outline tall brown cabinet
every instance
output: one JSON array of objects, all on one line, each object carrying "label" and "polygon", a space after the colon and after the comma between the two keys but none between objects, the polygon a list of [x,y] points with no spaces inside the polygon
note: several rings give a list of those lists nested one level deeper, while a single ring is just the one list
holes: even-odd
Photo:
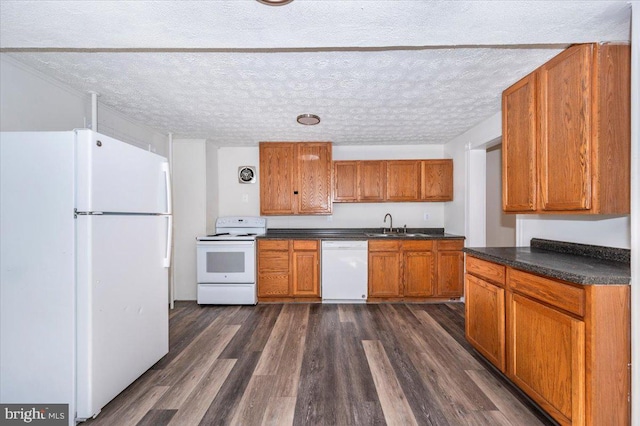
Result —
[{"label": "tall brown cabinet", "polygon": [[330,142],[302,142],[298,143],[280,142],[261,142],[259,147],[260,151],[260,215],[332,214],[332,192],[333,188],[332,171],[332,147]]},{"label": "tall brown cabinet", "polygon": [[629,214],[630,203],[630,46],[625,44],[585,44],[572,46],[504,91],[503,96],[503,208],[506,212],[522,213]]}]

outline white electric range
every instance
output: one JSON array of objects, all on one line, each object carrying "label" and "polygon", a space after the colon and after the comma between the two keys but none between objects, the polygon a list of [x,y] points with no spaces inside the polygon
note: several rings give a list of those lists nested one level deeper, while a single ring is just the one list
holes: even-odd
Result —
[{"label": "white electric range", "polygon": [[197,304],[222,304],[255,305],[257,301],[256,280],[256,236],[265,234],[267,229],[266,219],[261,217],[221,217],[216,220],[215,234],[197,238]]}]

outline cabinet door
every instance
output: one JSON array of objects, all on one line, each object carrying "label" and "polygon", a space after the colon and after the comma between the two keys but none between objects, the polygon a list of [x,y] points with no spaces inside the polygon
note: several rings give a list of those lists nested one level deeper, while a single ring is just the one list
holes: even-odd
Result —
[{"label": "cabinet door", "polygon": [[420,171],[421,173],[420,161],[408,160],[387,161],[386,196],[387,201],[420,201]]},{"label": "cabinet door", "polygon": [[503,186],[503,211],[508,212],[520,212],[535,211],[537,207],[537,171],[536,167],[537,159],[536,155],[537,139],[537,113],[536,106],[537,90],[536,83],[537,73],[532,73],[504,91],[502,96],[503,128],[502,148],[503,154],[502,162]]},{"label": "cabinet door", "polygon": [[386,179],[386,161],[358,161],[358,200],[370,202],[375,201],[385,201]]},{"label": "cabinet door", "polygon": [[327,142],[321,142],[317,143],[301,143],[295,144],[297,157],[296,161],[297,167],[297,179],[294,190],[294,193],[297,199],[297,213],[302,214],[330,214],[332,211],[332,194],[333,190],[332,179],[332,150],[331,143]]},{"label": "cabinet door", "polygon": [[319,284],[319,261],[318,251],[293,251],[292,255],[293,283],[292,296],[313,296],[320,297]]},{"label": "cabinet door", "polygon": [[444,297],[461,297],[463,292],[464,256],[463,251],[440,251],[439,248],[437,255],[437,288],[436,295]]},{"label": "cabinet door", "polygon": [[432,201],[449,201],[453,200],[453,161],[449,159],[443,160],[425,160],[421,162],[421,199]]},{"label": "cabinet door", "polygon": [[591,136],[591,104],[592,96],[591,85],[592,45],[577,45],[566,50],[540,68],[540,103],[539,107],[540,129],[539,170],[541,195],[541,209],[547,211],[563,211],[588,210],[591,206],[591,159],[592,155]]},{"label": "cabinet door", "polygon": [[585,333],[584,322],[548,307],[526,297],[515,294],[508,294],[508,346],[507,350],[508,368],[507,375],[523,390],[554,418],[563,424],[584,424],[585,404]]},{"label": "cabinet door", "polygon": [[369,297],[401,297],[400,278],[400,266],[401,256],[399,251],[387,252],[373,252],[369,251],[368,280],[368,287]]},{"label": "cabinet door", "polygon": [[466,273],[465,286],[465,332],[467,340],[485,357],[501,371],[506,372],[505,355],[505,293],[503,289],[488,282]]},{"label": "cabinet door", "polygon": [[294,177],[295,145],[290,143],[260,143],[260,168],[259,172],[260,176],[260,213],[266,215],[282,215],[294,213]]},{"label": "cabinet door", "polygon": [[427,297],[434,295],[435,279],[435,256],[433,251],[404,251],[403,256],[403,295],[409,297]]},{"label": "cabinet door", "polygon": [[354,202],[358,200],[358,193],[357,189],[358,185],[357,165],[357,161],[336,161],[334,164],[334,189],[333,198],[334,202]]},{"label": "cabinet door", "polygon": [[260,240],[258,243],[257,257],[258,261],[258,277],[257,288],[259,297],[286,297],[290,295],[290,280],[289,267],[290,263],[289,250],[289,242],[285,240]]}]

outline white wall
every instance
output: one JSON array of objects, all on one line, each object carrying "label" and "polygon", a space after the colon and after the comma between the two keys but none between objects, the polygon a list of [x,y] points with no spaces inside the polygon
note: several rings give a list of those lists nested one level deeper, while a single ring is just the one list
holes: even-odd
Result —
[{"label": "white wall", "polygon": [[630,248],[630,221],[629,216],[608,216],[598,215],[592,216],[564,215],[517,215],[517,246],[528,246],[531,238],[541,238],[579,243],[626,248]]},{"label": "white wall", "polygon": [[173,145],[174,223],[174,266],[175,300],[195,300],[197,287],[196,274],[196,237],[206,234],[206,210],[207,206],[206,193],[207,184],[206,155],[206,145],[205,140],[174,140]]},{"label": "white wall", "polygon": [[206,152],[206,234],[213,234],[215,231],[215,220],[219,214],[219,196],[218,177],[219,173],[218,164],[218,147],[210,141],[207,141],[205,146]]},{"label": "white wall", "polygon": [[469,247],[476,246],[485,246],[486,214],[485,200],[486,172],[486,148],[495,143],[501,136],[501,111],[492,116],[445,144],[444,149],[445,156],[464,167],[454,168],[454,201],[446,204],[444,208],[445,222],[445,231],[466,236],[465,245]]},{"label": "white wall", "polygon": [[502,152],[501,145],[486,151],[486,246],[491,247],[511,247],[515,245],[516,241],[516,216],[512,214],[505,214],[502,209]]},{"label": "white wall", "polygon": [[[91,94],[79,92],[27,66],[4,54],[0,54],[0,131],[67,131],[72,129],[89,127],[91,123]],[[104,134],[162,155],[167,156],[167,139],[166,135],[133,120],[102,104],[98,97],[98,131]]]},{"label": "white wall", "polygon": [[[394,220],[394,228],[405,224],[409,227],[444,227],[444,203],[440,202],[425,203],[334,203],[334,213],[330,216],[268,216],[268,226],[272,228],[290,228],[320,227],[329,228],[366,227],[382,227],[385,214],[391,213]],[[220,216],[235,215],[251,215],[260,215],[259,182],[252,184],[238,184],[237,171],[239,166],[249,165],[259,167],[259,151],[257,147],[249,147],[235,148],[223,147],[218,150],[219,192],[219,208],[218,212]],[[394,146],[343,146],[333,145],[333,160],[379,159],[443,158],[443,149],[442,145]],[[425,212],[430,217],[424,221]],[[454,170],[458,167],[463,167],[454,163]]]}]

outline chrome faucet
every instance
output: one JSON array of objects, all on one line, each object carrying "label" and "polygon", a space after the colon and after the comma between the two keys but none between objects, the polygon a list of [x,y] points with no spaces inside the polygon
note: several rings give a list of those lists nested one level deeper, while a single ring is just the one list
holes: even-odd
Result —
[{"label": "chrome faucet", "polygon": [[[390,220],[390,224],[389,231],[390,233],[393,232],[392,219],[392,217],[390,213],[387,213],[384,218],[384,221],[383,221],[386,225],[386,221],[387,217],[388,216]],[[386,233],[386,231],[387,230],[383,229],[383,233]]]}]

